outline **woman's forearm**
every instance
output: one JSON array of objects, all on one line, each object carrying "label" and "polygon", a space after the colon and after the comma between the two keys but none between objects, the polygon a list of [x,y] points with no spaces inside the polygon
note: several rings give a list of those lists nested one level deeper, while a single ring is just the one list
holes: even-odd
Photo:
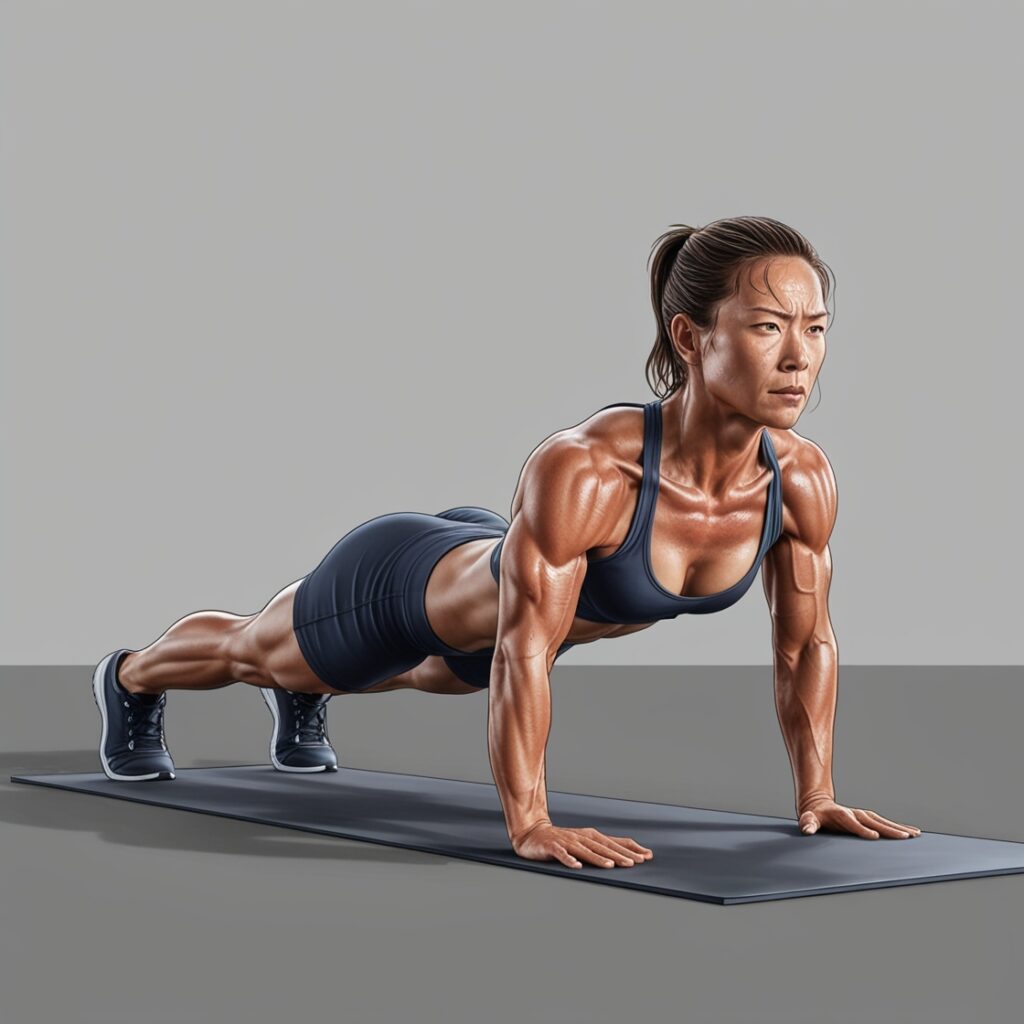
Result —
[{"label": "woman's forearm", "polygon": [[837,698],[838,666],[838,651],[835,645],[828,643],[814,643],[800,649],[795,655],[775,652],[775,696],[777,712],[792,766],[797,814],[801,813],[805,804],[816,796],[835,797],[832,775],[833,729]]},{"label": "woman's forearm", "polygon": [[509,839],[513,840],[540,823],[549,823],[544,759],[551,721],[551,707],[549,673],[545,657],[509,658],[498,651],[493,658],[489,695],[488,724],[488,745],[491,768],[504,811]]}]

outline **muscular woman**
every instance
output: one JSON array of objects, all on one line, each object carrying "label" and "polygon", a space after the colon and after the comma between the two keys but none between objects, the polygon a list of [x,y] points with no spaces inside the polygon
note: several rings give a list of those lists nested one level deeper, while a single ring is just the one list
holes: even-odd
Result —
[{"label": "muscular woman", "polygon": [[490,760],[512,847],[524,859],[561,861],[564,865],[631,866],[654,855],[630,837],[555,825],[548,816],[544,755],[551,719],[549,675],[556,657],[573,645],[626,635],[668,617],[716,612],[738,601],[760,569],[772,620],[776,707],[793,770],[796,812],[804,834],[828,829],[870,839],[915,837],[921,831],[868,810],[837,804],[832,777],[832,740],[839,658],[827,603],[832,566],[828,543],[836,516],[836,484],[822,449],[793,430],[825,358],[830,272],[801,233],[769,217],[721,219],[699,229],[678,225],[655,241],[650,288],[659,331],[646,368],[657,400],[609,406],[545,439],[525,461],[512,503],[510,524],[490,510],[462,506],[433,515],[409,512],[380,515],[346,533],[311,573],[282,590],[259,612],[248,617],[207,610],[185,616],[147,648],[115,651],[99,662],[92,681],[102,721],[101,760],[107,776],[120,780],[173,779],[175,770],[162,733],[166,689],[214,689],[239,681],[262,688],[276,722],[271,756],[281,770],[313,771],[337,767],[323,725],[329,696],[410,688],[448,694],[489,691],[488,738]]}]

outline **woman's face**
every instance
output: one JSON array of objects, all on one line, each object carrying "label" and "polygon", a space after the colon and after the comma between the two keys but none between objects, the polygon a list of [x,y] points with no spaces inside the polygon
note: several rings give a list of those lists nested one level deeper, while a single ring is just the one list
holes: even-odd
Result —
[{"label": "woman's face", "polygon": [[[685,340],[692,321],[680,314],[673,318],[671,331],[689,365],[690,387],[701,388],[712,401],[762,424],[786,430],[794,425],[803,410],[826,353],[827,313],[818,276],[810,265],[802,258],[777,256],[758,260],[740,269],[738,292],[720,305],[716,325],[699,343],[699,356],[693,350],[693,335]],[[790,386],[803,390],[798,396],[779,394],[779,390]]]}]

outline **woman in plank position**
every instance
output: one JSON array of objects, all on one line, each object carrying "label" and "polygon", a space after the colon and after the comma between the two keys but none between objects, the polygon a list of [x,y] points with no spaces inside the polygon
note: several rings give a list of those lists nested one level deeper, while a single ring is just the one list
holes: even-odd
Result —
[{"label": "woman in plank position", "polygon": [[836,801],[831,774],[839,655],[826,604],[832,570],[828,543],[836,515],[836,485],[822,449],[793,431],[825,356],[829,270],[802,234],[770,217],[738,217],[715,221],[699,229],[678,225],[655,241],[650,286],[659,333],[645,368],[658,400],[609,406],[543,440],[523,466],[511,509],[511,524],[486,508],[458,507],[434,515],[404,512],[377,516],[346,533],[309,575],[289,585],[253,616],[201,610],[178,621],[147,648],[115,650],[98,664],[92,682],[102,721],[101,760],[107,776],[121,780],[174,779],[174,767],[163,737],[163,714],[167,689],[214,689],[239,681],[260,687],[275,720],[270,752],[276,768],[290,772],[337,769],[323,722],[330,695],[411,688],[434,693],[470,693],[489,688],[488,744],[512,848],[524,859],[561,861],[564,865],[631,866],[653,855],[630,837],[606,835],[594,828],[561,828],[548,818],[544,755],[551,721],[549,674],[556,658],[572,645],[633,633],[661,619],[719,611],[740,600],[763,563],[763,585],[772,616],[776,705],[794,776],[797,815],[804,834],[826,829],[871,839],[916,837],[921,830]]}]

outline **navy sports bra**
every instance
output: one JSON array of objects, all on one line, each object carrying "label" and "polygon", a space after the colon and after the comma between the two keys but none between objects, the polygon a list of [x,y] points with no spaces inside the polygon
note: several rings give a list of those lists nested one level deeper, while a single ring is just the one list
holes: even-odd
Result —
[{"label": "navy sports bra", "polygon": [[[650,557],[651,535],[658,492],[662,431],[661,399],[641,405],[637,403],[614,403],[618,405],[642,407],[644,411],[643,470],[638,500],[625,541],[611,554],[600,558],[587,553],[587,570],[576,610],[577,617],[597,622],[635,624],[676,617],[680,614],[704,614],[719,611],[737,602],[749,588],[766,553],[781,535],[783,514],[780,467],[767,429],[761,432],[761,455],[774,473],[767,492],[765,516],[760,545],[753,564],[741,580],[727,589],[714,594],[685,597],[667,590],[655,579]],[[500,582],[500,554],[504,538],[492,550],[490,565],[495,579]]]}]

